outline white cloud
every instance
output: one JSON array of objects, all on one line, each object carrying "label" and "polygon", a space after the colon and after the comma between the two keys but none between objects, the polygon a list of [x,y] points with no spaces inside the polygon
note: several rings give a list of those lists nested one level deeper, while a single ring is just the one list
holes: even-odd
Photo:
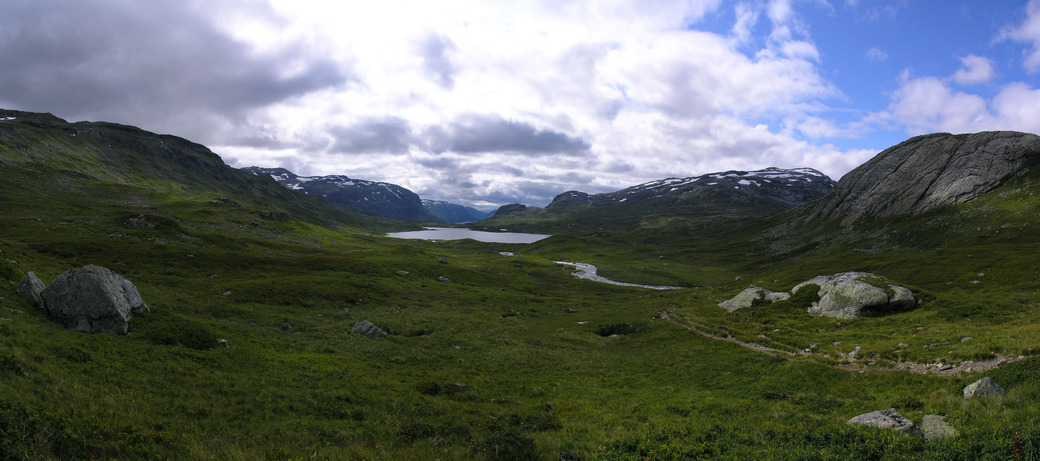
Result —
[{"label": "white cloud", "polygon": [[952,78],[956,82],[962,85],[971,85],[975,84],[986,83],[993,79],[995,74],[991,61],[985,57],[974,55],[970,55],[959,58],[964,67],[956,71]]},{"label": "white cloud", "polygon": [[892,122],[905,127],[910,134],[919,134],[938,131],[959,133],[992,130],[1010,130],[1040,133],[1040,91],[1022,82],[1015,82],[1003,86],[997,94],[989,100],[979,95],[953,90],[945,79],[934,77],[909,78],[905,72],[900,87],[894,92],[888,110],[874,115],[874,122]]},{"label": "white cloud", "polygon": [[1004,29],[999,38],[1006,39],[1010,39],[1030,43],[1033,47],[1028,53],[1023,64],[1024,68],[1031,72],[1035,72],[1040,70],[1040,0],[1030,0],[1026,7],[1026,17],[1020,25]]},{"label": "white cloud", "polygon": [[876,46],[869,49],[866,54],[866,58],[870,61],[875,62],[880,62],[888,60],[888,54]]}]

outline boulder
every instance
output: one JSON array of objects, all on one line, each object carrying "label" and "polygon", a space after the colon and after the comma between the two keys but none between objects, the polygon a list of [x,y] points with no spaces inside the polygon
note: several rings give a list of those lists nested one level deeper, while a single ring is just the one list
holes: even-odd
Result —
[{"label": "boulder", "polygon": [[950,438],[958,436],[959,432],[952,426],[945,421],[945,417],[940,415],[925,415],[921,424],[923,436],[926,440],[930,440],[940,438]]},{"label": "boulder", "polygon": [[752,286],[739,293],[732,299],[724,301],[718,305],[730,312],[743,308],[750,307],[757,300],[763,299],[772,302],[789,299],[791,295],[785,292],[773,292],[761,287]]},{"label": "boulder", "polygon": [[69,270],[55,278],[41,293],[44,307],[50,317],[63,323],[66,327],[92,333],[105,333],[126,334],[128,330],[128,322],[134,315],[149,311],[136,287],[128,280],[106,268],[94,265],[89,265],[79,269]]},{"label": "boulder", "polygon": [[40,294],[45,290],[46,286],[33,272],[29,272],[17,285],[15,289],[16,293],[32,305],[39,307],[43,307],[43,300]]},{"label": "boulder", "polygon": [[897,412],[894,408],[886,410],[881,410],[863,414],[854,417],[847,422],[849,425],[863,425],[896,430],[910,435],[921,436],[921,429],[910,420]]},{"label": "boulder", "polygon": [[355,333],[363,335],[370,338],[382,338],[387,336],[388,333],[368,320],[363,320],[358,322],[353,326],[352,331]]},{"label": "boulder", "polygon": [[970,384],[963,389],[963,394],[966,399],[983,397],[998,396],[1002,396],[1005,392],[1003,388],[997,384],[989,377],[985,377]]},{"label": "boulder", "polygon": [[[874,316],[907,310],[916,306],[917,302],[912,292],[907,288],[893,284],[883,277],[875,274],[860,272],[848,272],[831,275],[819,276],[795,286],[791,292],[795,293],[804,286],[811,284],[819,285],[820,300],[814,303],[808,310],[811,315],[848,319],[864,316]],[[874,279],[873,283],[866,283],[865,279]],[[885,285],[884,289],[876,285]]]}]

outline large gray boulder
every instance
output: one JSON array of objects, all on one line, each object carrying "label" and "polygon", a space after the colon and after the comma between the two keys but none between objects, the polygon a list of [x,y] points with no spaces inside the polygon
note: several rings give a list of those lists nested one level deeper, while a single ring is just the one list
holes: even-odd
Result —
[{"label": "large gray boulder", "polygon": [[[872,316],[908,310],[916,306],[916,300],[911,290],[891,283],[885,278],[875,274],[860,272],[848,272],[825,276],[818,276],[797,285],[792,290],[792,294],[809,284],[819,285],[820,300],[812,305],[808,310],[811,315],[848,319],[864,316]],[[868,278],[874,283],[867,283]]]},{"label": "large gray boulder", "polygon": [[851,425],[862,425],[896,430],[911,435],[918,436],[922,436],[922,430],[910,420],[899,413],[893,408],[886,410],[881,410],[863,414],[852,417],[847,423]]},{"label": "large gray boulder", "polygon": [[377,326],[368,320],[363,320],[358,322],[353,326],[352,331],[355,333],[363,335],[369,338],[382,338],[387,336],[386,331]]},{"label": "large gray boulder", "polygon": [[69,270],[55,278],[41,293],[43,305],[49,316],[71,328],[84,332],[126,334],[128,330],[128,322],[134,315],[149,311],[136,287],[128,280],[106,268],[94,265],[89,265],[79,269]]},{"label": "large gray boulder", "polygon": [[957,135],[946,133],[917,136],[884,151],[844,176],[827,195],[809,207],[805,221],[838,219],[844,227],[861,220],[906,215],[915,215],[940,206],[967,202],[995,189],[1020,171],[1040,162],[1040,137],[1033,134],[1005,131]]},{"label": "large gray boulder", "polygon": [[17,285],[15,290],[18,295],[34,306],[43,307],[43,302],[41,294],[47,286],[32,272],[29,272]]},{"label": "large gray boulder", "polygon": [[1003,388],[997,384],[989,377],[985,377],[970,384],[963,389],[963,394],[965,399],[984,397],[1001,396],[1006,392]]},{"label": "large gray boulder", "polygon": [[931,414],[929,415],[924,415],[921,426],[924,438],[927,440],[942,438],[950,438],[959,436],[959,431],[951,425],[945,421],[945,416]]},{"label": "large gray boulder", "polygon": [[722,302],[717,304],[729,312],[752,306],[755,301],[764,299],[771,302],[789,299],[791,295],[785,292],[773,292],[764,288],[755,286],[751,286],[737,294],[734,298]]}]

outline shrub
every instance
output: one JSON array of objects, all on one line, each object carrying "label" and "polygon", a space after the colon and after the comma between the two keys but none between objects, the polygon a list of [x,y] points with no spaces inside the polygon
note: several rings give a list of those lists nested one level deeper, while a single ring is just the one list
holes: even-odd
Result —
[{"label": "shrub", "polygon": [[216,332],[210,327],[197,321],[177,316],[168,316],[164,318],[157,318],[151,315],[147,315],[141,318],[138,335],[153,344],[160,345],[182,346],[200,350],[209,349],[217,346],[218,338]]},{"label": "shrub", "polygon": [[512,460],[525,461],[539,458],[536,446],[533,439],[512,428],[508,428],[492,434],[475,444],[472,449],[478,458],[507,461]]},{"label": "shrub", "polygon": [[626,323],[619,323],[617,324],[602,325],[597,328],[596,334],[603,337],[631,334],[637,331],[633,325]]}]

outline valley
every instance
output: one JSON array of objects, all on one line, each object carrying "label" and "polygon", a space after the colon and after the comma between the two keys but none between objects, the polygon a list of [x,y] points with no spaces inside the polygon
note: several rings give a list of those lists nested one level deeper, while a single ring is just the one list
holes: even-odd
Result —
[{"label": "valley", "polygon": [[[0,163],[0,286],[0,381],[0,459],[1035,459],[1040,456],[1040,310],[1040,159],[1034,135],[936,135],[908,140],[834,184],[805,169],[807,196],[777,182],[767,194],[764,179],[787,179],[785,171],[729,172],[635,187],[624,194],[563,193],[546,209],[508,208],[470,228],[553,234],[531,243],[394,239],[385,233],[418,230],[419,224],[354,213],[286,187],[271,178],[233,169],[202,145],[121,125],[64,121],[48,115],[1,110]],[[128,335],[89,334],[67,329],[15,293],[15,285],[30,271],[48,283],[60,274],[90,264],[105,266],[134,282],[151,311],[131,318]],[[850,271],[876,272],[910,289],[922,302],[909,311],[847,319],[809,315],[803,298],[727,311],[717,304],[752,285],[783,292],[815,276]],[[941,414],[961,435],[930,440],[884,429],[847,425],[854,416],[891,407],[917,423],[926,415]],[[905,193],[881,205],[864,197],[896,197],[866,186],[913,173],[892,165],[930,164],[928,156],[960,151],[945,166],[982,151],[1010,160],[1000,173],[987,174],[977,165],[926,172],[892,186]],[[665,291],[575,278],[574,268],[555,261],[590,263],[603,278],[634,284],[684,288]],[[1001,397],[965,400],[961,389],[986,375],[1008,391]],[[366,319],[389,334],[375,339],[352,331]],[[1000,179],[964,183],[967,176]]]}]

